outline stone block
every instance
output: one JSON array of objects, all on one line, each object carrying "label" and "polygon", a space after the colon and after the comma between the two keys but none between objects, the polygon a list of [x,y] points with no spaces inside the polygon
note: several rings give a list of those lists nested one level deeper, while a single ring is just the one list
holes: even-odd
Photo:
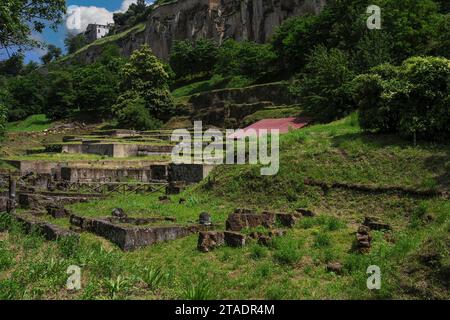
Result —
[{"label": "stone block", "polygon": [[372,230],[391,230],[391,226],[388,224],[380,222],[377,218],[368,216],[366,216],[364,220],[363,225],[367,226],[368,227]]},{"label": "stone block", "polygon": [[68,217],[70,214],[69,210],[66,209],[62,206],[52,204],[46,206],[46,210],[48,214],[55,218],[59,218]]},{"label": "stone block", "polygon": [[226,245],[232,247],[244,247],[246,243],[246,236],[240,233],[236,232],[229,231],[225,231],[224,234],[224,240]]},{"label": "stone block", "polygon": [[225,244],[225,237],[223,232],[205,231],[207,232],[199,232],[199,236],[198,243],[197,247],[199,251],[206,252],[208,252],[215,249],[216,248]]},{"label": "stone block", "polygon": [[243,213],[245,214],[238,213],[230,214],[226,222],[226,230],[238,232],[245,228],[252,228],[256,227],[261,226],[268,228],[272,227],[275,223],[275,214],[271,213],[256,214],[254,213]]}]

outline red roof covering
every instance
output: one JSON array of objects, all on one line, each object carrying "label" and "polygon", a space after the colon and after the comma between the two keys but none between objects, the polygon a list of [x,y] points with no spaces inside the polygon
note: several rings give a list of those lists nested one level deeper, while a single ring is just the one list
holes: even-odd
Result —
[{"label": "red roof covering", "polygon": [[287,133],[291,129],[299,129],[304,127],[310,123],[311,119],[305,118],[299,118],[291,117],[289,118],[271,119],[267,119],[261,120],[245,128],[241,131],[231,135],[227,137],[229,138],[240,139],[247,135],[248,130],[252,129],[256,131],[259,137],[261,129],[266,129],[268,134],[271,131],[269,130],[278,129],[280,133]]}]

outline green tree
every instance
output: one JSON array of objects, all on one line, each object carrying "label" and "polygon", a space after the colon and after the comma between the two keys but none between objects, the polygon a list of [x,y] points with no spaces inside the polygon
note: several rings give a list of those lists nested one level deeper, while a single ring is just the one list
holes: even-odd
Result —
[{"label": "green tree", "polygon": [[49,79],[48,80],[50,84],[47,97],[47,108],[44,110],[47,116],[51,119],[57,119],[68,118],[73,114],[74,110],[74,105],[75,93],[73,87],[73,80],[72,73],[68,70],[60,70],[52,72],[48,75]]},{"label": "green tree", "polygon": [[342,117],[348,114],[354,109],[349,85],[354,76],[350,68],[348,57],[344,52],[338,49],[328,49],[323,46],[316,47],[308,58],[308,62],[305,68],[305,73],[301,74],[299,78],[292,87],[292,92],[299,97],[305,110],[309,113],[317,120],[323,122],[331,121]]},{"label": "green tree", "polygon": [[408,59],[398,68],[388,65],[375,68],[369,74],[361,75],[354,79],[354,97],[360,109],[360,123],[362,128],[369,131],[388,132],[397,132],[405,136],[416,136],[428,139],[444,139],[450,137],[450,129],[448,125],[450,121],[450,60],[434,57],[413,57]]},{"label": "green tree", "polygon": [[98,117],[106,116],[111,114],[111,107],[115,102],[117,97],[119,81],[118,73],[115,73],[106,66],[100,63],[94,63],[78,69],[73,75],[74,103],[81,112],[97,116]]},{"label": "green tree", "polygon": [[41,60],[43,64],[47,64],[59,58],[62,54],[62,50],[59,48],[51,44],[47,46],[47,53],[41,57]]},{"label": "green tree", "polygon": [[9,116],[11,121],[20,120],[25,118],[30,115],[34,114],[41,113],[45,104],[45,94],[46,88],[44,76],[38,72],[31,72],[30,74],[17,76],[8,80],[7,87],[9,98]]},{"label": "green tree", "polygon": [[[12,47],[33,46],[38,43],[30,38],[33,31],[41,33],[47,25],[55,30],[62,21],[66,10],[66,4],[65,0],[2,0],[0,7],[0,50],[7,50]],[[46,20],[51,23],[46,24]]]},{"label": "green tree", "polygon": [[201,39],[194,42],[188,40],[180,41],[176,41],[173,46],[170,57],[170,65],[178,78],[189,76],[194,76],[200,74],[202,75],[207,74],[211,74],[212,71],[216,62],[216,57],[218,49],[216,45],[211,40],[205,39]]},{"label": "green tree", "polygon": [[145,107],[149,110],[150,114],[160,119],[169,119],[173,112],[174,104],[169,88],[169,84],[170,78],[163,63],[158,60],[151,50],[149,46],[143,45],[140,50],[136,50],[130,58],[129,62],[124,65],[121,72],[121,81],[120,86],[121,92],[132,91],[140,93],[145,101]]},{"label": "green tree", "polygon": [[123,128],[139,130],[152,130],[160,128],[162,124],[160,121],[151,116],[148,110],[145,106],[145,100],[137,93],[132,91],[128,91],[123,94],[117,99],[117,103],[113,107],[113,112],[117,119],[119,128]]},{"label": "green tree", "polygon": [[24,58],[23,54],[19,53],[15,53],[10,57],[6,60],[0,61],[0,75],[13,76],[17,76],[22,71],[23,67]]},{"label": "green tree", "polygon": [[87,44],[87,40],[84,34],[82,33],[75,35],[68,33],[65,38],[64,43],[68,53],[70,54],[74,53],[83,47]]},{"label": "green tree", "polygon": [[262,44],[258,44],[251,42],[238,42],[234,40],[227,40],[221,46],[217,54],[217,61],[215,67],[215,73],[220,74],[227,77],[232,76],[245,76],[251,79],[257,79],[262,78],[273,71],[274,62],[276,57],[270,46]]}]

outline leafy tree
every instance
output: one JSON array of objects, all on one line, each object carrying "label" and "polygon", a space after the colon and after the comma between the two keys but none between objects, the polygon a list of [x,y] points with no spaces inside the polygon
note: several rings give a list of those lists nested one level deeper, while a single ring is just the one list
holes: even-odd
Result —
[{"label": "leafy tree", "polygon": [[371,68],[386,63],[390,63],[394,61],[393,46],[393,42],[391,36],[383,30],[375,30],[365,34],[359,41],[356,46],[356,49],[353,54],[354,68],[361,72],[367,71]]},{"label": "leafy tree", "polygon": [[413,57],[405,61],[399,69],[388,65],[376,68],[369,74],[361,75],[354,79],[354,97],[360,108],[360,125],[366,130],[382,132],[398,132],[405,136],[415,135],[428,139],[441,139],[450,137],[450,129],[448,125],[450,121],[450,61],[444,58],[430,57]]},{"label": "leafy tree", "polygon": [[47,64],[59,58],[62,54],[62,50],[59,48],[51,44],[47,46],[47,53],[41,57],[43,64]]},{"label": "leafy tree", "polygon": [[100,63],[95,63],[78,69],[77,71],[73,76],[74,103],[80,111],[92,114],[96,114],[98,117],[110,114],[111,108],[117,97],[119,79],[118,74],[113,72],[106,66]]},{"label": "leafy tree", "polygon": [[84,34],[82,33],[75,35],[68,33],[64,41],[64,43],[68,53],[70,54],[74,53],[83,47],[88,43],[86,38]]},{"label": "leafy tree", "polygon": [[45,79],[42,74],[36,72],[32,72],[26,75],[21,75],[8,80],[7,87],[9,98],[9,118],[14,121],[22,119],[33,114],[41,113],[45,104],[45,92],[46,90]]},{"label": "leafy tree", "polygon": [[[61,22],[66,11],[66,5],[65,0],[2,0],[2,4],[0,7],[0,50],[7,50],[12,47],[33,46],[38,43],[30,38],[32,31],[41,33],[47,25],[55,30]],[[50,21],[50,24],[46,24],[45,21]]]},{"label": "leafy tree", "polygon": [[7,119],[8,110],[6,106],[5,106],[0,103],[0,138],[3,136],[6,129]]},{"label": "leafy tree", "polygon": [[0,75],[15,76],[17,76],[22,70],[23,66],[24,58],[23,54],[19,53],[16,53],[4,61],[0,61]]},{"label": "leafy tree", "polygon": [[450,14],[440,16],[436,23],[434,31],[435,35],[429,49],[429,53],[433,55],[444,57],[450,59]]},{"label": "leafy tree", "polygon": [[[283,23],[274,36],[272,44],[280,60],[285,63],[285,67],[298,70],[303,68],[311,49],[315,46],[320,44],[328,48],[336,48],[342,50],[350,55],[357,54],[355,59],[359,59],[365,54],[360,50],[369,50],[368,44],[373,43],[372,51],[381,50],[376,45],[383,45],[381,52],[383,58],[386,56],[398,63],[411,56],[426,53],[430,42],[433,40],[435,24],[440,17],[438,5],[432,0],[406,0],[402,1],[394,0],[330,0],[320,14],[316,16],[302,16],[290,19]],[[382,30],[369,30],[366,25],[367,16],[366,11],[367,7],[373,4],[382,7]],[[369,67],[375,63],[376,53],[369,57],[362,57],[373,61],[361,63]]]},{"label": "leafy tree", "polygon": [[217,62],[215,66],[215,73],[225,76],[245,76],[252,79],[258,79],[263,77],[273,71],[273,65],[276,58],[269,45],[259,44],[251,42],[239,42],[232,40],[227,40],[221,46],[217,54]]},{"label": "leafy tree", "polygon": [[120,88],[122,92],[129,91],[139,92],[145,100],[145,106],[153,116],[161,119],[165,119],[169,118],[173,111],[174,102],[169,89],[169,76],[163,63],[160,62],[152,52],[149,46],[143,45],[140,50],[134,51],[128,63],[125,64],[121,72],[121,79]]},{"label": "leafy tree", "polygon": [[194,42],[194,43],[188,40],[180,41],[176,41],[173,46],[170,57],[170,65],[178,78],[200,74],[210,74],[212,71],[216,62],[216,57],[218,49],[216,45],[210,40],[205,39],[201,39]]},{"label": "leafy tree", "polygon": [[145,21],[145,19],[153,8],[153,6],[148,6],[144,0],[139,0],[135,3],[131,4],[126,12],[122,12],[114,13],[113,18],[115,27],[122,27],[126,26],[131,27],[140,22]]},{"label": "leafy tree", "polygon": [[138,93],[131,91],[127,91],[119,97],[117,103],[113,107],[113,111],[118,121],[118,126],[121,128],[133,129],[138,130],[151,130],[160,128],[162,124],[159,120],[156,119],[151,116],[148,110],[145,106],[145,100]]},{"label": "leafy tree", "polygon": [[312,48],[317,44],[317,40],[314,35],[314,31],[313,27],[317,24],[318,16],[312,15],[306,15],[299,17],[291,18],[282,23],[280,27],[276,31],[272,39],[272,46],[278,57],[285,66],[297,70],[304,66],[307,56]]},{"label": "leafy tree", "polygon": [[347,115],[354,109],[353,106],[349,85],[354,76],[352,71],[350,70],[348,56],[342,51],[338,49],[328,49],[323,46],[316,47],[308,58],[308,62],[305,68],[305,73],[301,75],[292,88],[293,93],[299,97],[306,111],[312,115],[317,120],[323,122],[331,121]]},{"label": "leafy tree", "polygon": [[68,70],[60,70],[49,73],[49,89],[47,99],[47,108],[44,110],[47,116],[51,119],[59,119],[66,118],[71,116],[74,110],[74,105],[75,93],[73,87],[73,80],[72,73]]}]

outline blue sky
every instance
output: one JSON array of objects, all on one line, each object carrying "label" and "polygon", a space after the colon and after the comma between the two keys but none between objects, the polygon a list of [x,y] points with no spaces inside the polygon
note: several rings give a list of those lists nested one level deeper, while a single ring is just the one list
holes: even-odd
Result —
[{"label": "blue sky", "polygon": [[[81,13],[83,24],[96,22],[100,23],[111,19],[113,13],[117,11],[124,11],[132,2],[136,2],[136,0],[67,0],[66,2],[68,7],[73,6],[81,6]],[[65,50],[64,47],[64,38],[68,32],[77,33],[84,30],[68,30],[65,22],[61,24],[56,32],[47,27],[42,34],[34,34],[33,37],[48,44],[53,44]],[[34,49],[34,50],[27,52],[25,56],[25,62],[28,62],[32,60],[39,62],[41,56],[46,52],[41,49]],[[146,1],[150,3],[151,1]]]}]

